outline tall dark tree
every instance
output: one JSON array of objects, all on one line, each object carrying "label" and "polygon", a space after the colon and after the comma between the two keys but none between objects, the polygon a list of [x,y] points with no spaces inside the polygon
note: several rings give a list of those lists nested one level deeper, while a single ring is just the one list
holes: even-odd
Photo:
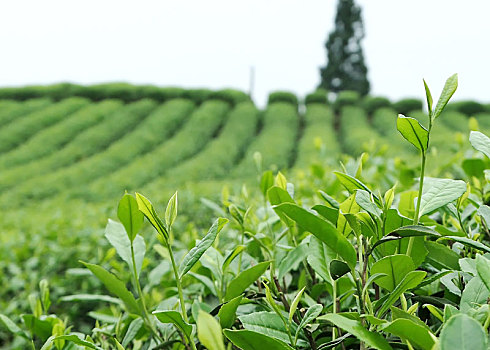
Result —
[{"label": "tall dark tree", "polygon": [[333,92],[338,92],[344,90],[351,90],[359,92],[362,95],[366,95],[370,89],[370,84],[367,78],[367,68],[364,62],[364,57],[361,45],[361,41],[364,36],[364,31],[360,7],[355,4],[354,0],[338,0],[337,11],[335,21],[335,30],[331,32],[325,45],[327,52],[327,63],[326,67],[320,69],[321,75],[321,82],[319,87],[326,89]]}]

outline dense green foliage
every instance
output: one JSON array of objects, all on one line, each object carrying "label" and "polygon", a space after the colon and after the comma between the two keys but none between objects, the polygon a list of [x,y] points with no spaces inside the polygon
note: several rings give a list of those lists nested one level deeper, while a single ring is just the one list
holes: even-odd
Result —
[{"label": "dense green foliage", "polygon": [[[241,349],[411,348],[415,349],[488,348],[490,277],[490,194],[489,190],[490,116],[481,112],[470,117],[453,109],[441,110],[456,88],[454,76],[447,83],[440,103],[429,103],[430,117],[419,110],[397,118],[397,105],[383,99],[346,96],[346,101],[330,107],[323,98],[312,98],[298,108],[296,97],[278,98],[260,112],[243,93],[229,91],[183,90],[171,98],[160,99],[71,97],[54,99],[0,100],[0,135],[10,135],[0,153],[0,208],[2,212],[0,254],[0,348],[11,349],[143,349],[225,349],[233,344]],[[112,87],[98,96],[117,97]],[[463,329],[465,336],[455,337]]]}]

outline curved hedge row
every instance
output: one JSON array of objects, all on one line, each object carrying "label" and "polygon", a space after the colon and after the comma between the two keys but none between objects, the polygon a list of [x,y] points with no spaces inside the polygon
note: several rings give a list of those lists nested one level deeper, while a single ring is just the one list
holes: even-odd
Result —
[{"label": "curved hedge row", "polygon": [[0,99],[24,100],[41,97],[46,97],[56,101],[75,96],[87,98],[93,101],[100,101],[106,99],[119,99],[125,102],[132,102],[147,98],[162,102],[177,98],[183,98],[190,99],[197,103],[201,103],[208,99],[219,99],[227,102],[233,105],[250,99],[248,95],[242,91],[231,89],[225,89],[216,91],[212,91],[207,89],[185,89],[177,87],[160,87],[152,85],[134,85],[126,83],[109,83],[86,86],[68,83],[61,83],[45,86],[33,86],[9,88],[0,88]]},{"label": "curved hedge row", "polygon": [[270,104],[278,102],[284,102],[292,104],[297,106],[298,104],[298,100],[297,96],[293,93],[288,91],[274,91],[269,94],[268,99],[268,104]]},{"label": "curved hedge row", "polygon": [[304,168],[309,166],[313,162],[319,160],[320,157],[326,157],[330,160],[337,159],[340,153],[340,149],[335,132],[333,128],[333,113],[331,108],[321,103],[309,103],[305,115],[305,127],[304,132],[299,142],[296,162],[294,166],[297,168]]},{"label": "curved hedge row", "polygon": [[6,152],[16,147],[41,130],[62,120],[67,116],[81,108],[89,104],[88,100],[80,98],[70,98],[46,108],[42,108],[31,113],[9,124],[0,130],[0,152]]},{"label": "curved hedge row", "polygon": [[118,118],[127,118],[134,121],[133,127],[139,122],[138,127],[103,151],[72,166],[67,168],[63,168],[55,172],[35,177],[6,193],[2,200],[7,198],[7,202],[2,202],[5,206],[14,205],[29,199],[39,200],[52,196],[64,190],[72,188],[77,188],[81,185],[91,181],[93,179],[112,171],[132,158],[145,151],[148,141],[155,142],[159,139],[156,135],[147,140],[149,136],[161,121],[156,118],[152,118],[148,121],[144,120],[156,106],[156,102],[149,100],[142,100],[133,104],[119,113]]},{"label": "curved hedge row", "polygon": [[0,157],[0,167],[10,167],[25,163],[31,160],[40,158],[47,155],[55,153],[82,131],[96,124],[102,120],[105,114],[111,113],[121,106],[120,102],[113,100],[105,100],[107,101],[88,105],[70,115],[55,125],[42,130],[23,144]]},{"label": "curved hedge row", "polygon": [[369,124],[366,113],[362,108],[354,106],[346,106],[341,109],[341,118],[339,134],[344,151],[351,155],[356,156],[367,150],[379,142],[380,136]]},{"label": "curved hedge row", "polygon": [[324,89],[320,88],[319,88],[313,92],[306,95],[304,101],[305,105],[312,103],[328,104],[329,102],[327,97],[328,91]]},{"label": "curved hedge row", "polygon": [[11,187],[21,181],[51,172],[74,163],[85,159],[105,149],[114,141],[122,137],[130,130],[136,126],[140,119],[138,114],[131,112],[139,108],[137,103],[126,105],[122,107],[122,103],[118,102],[119,107],[115,110],[104,103],[105,108],[101,108],[96,112],[102,116],[102,121],[98,124],[82,132],[62,149],[51,155],[5,171],[0,174],[0,190]]},{"label": "curved hedge row", "polygon": [[228,104],[222,101],[210,100],[203,104],[191,114],[186,123],[174,136],[157,147],[150,152],[133,160],[133,161],[102,180],[97,181],[90,185],[87,196],[94,199],[120,195],[121,191],[138,189],[145,184],[155,179],[170,168],[179,162],[192,156],[200,151],[219,129],[222,124],[229,109]]},{"label": "curved hedge row", "polygon": [[253,138],[255,134],[259,117],[259,112],[252,102],[243,102],[235,107],[229,116],[226,124],[218,137],[208,144],[205,149],[189,160],[171,169],[166,173],[165,178],[161,178],[156,181],[156,188],[168,181],[176,179],[179,181],[186,180],[204,180],[220,178],[224,177],[233,167],[246,148]]},{"label": "curved hedge row", "polygon": [[465,114],[455,111],[446,111],[438,118],[441,122],[441,123],[456,131],[461,132],[465,134],[469,133],[469,118]]},{"label": "curved hedge row", "polygon": [[288,168],[292,162],[297,139],[299,123],[299,118],[296,106],[286,102],[277,102],[268,106],[263,117],[263,126],[259,135],[253,140],[244,157],[231,174],[237,177],[244,177],[256,175],[257,171],[254,159],[254,153],[260,152],[262,156],[262,164],[264,170],[269,169],[275,170]]},{"label": "curved hedge row", "polygon": [[47,106],[51,105],[53,103],[48,99],[43,99],[34,99],[23,102],[19,102],[11,100],[0,100],[0,127],[5,127],[9,123],[15,120]]}]

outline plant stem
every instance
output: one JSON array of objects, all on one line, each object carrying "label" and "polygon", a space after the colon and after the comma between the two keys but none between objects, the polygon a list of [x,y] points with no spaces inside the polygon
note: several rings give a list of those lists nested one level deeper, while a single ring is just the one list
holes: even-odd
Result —
[{"label": "plant stem", "polygon": [[[422,152],[421,165],[421,172],[419,184],[419,189],[418,194],[417,203],[414,216],[413,225],[418,225],[419,221],[419,217],[421,201],[423,189],[425,170],[426,159],[426,155],[425,152]],[[413,246],[415,237],[410,237],[407,249],[406,255],[410,257],[412,250]]]},{"label": "plant stem", "polygon": [[[332,280],[332,284],[333,296],[332,294],[333,302],[333,306],[332,313],[335,314],[337,313],[337,295],[336,280]],[[335,340],[336,338],[336,329],[335,325],[332,329],[332,340]]]},{"label": "plant stem", "polygon": [[147,324],[151,331],[155,336],[162,344],[164,341],[158,333],[153,324],[149,316],[141,286],[139,282],[136,266],[135,256],[133,242],[131,242],[131,256],[133,268],[133,274],[137,290],[141,303],[143,311],[143,318]]},{"label": "plant stem", "polygon": [[[167,244],[167,246],[171,260],[172,265],[176,281],[177,288],[178,290],[181,307],[181,311],[183,319],[186,323],[189,323],[186,311],[183,293],[181,283],[179,276],[172,249],[170,244]],[[192,337],[193,336],[189,336],[189,341],[192,347],[192,349],[196,350],[196,346]]]}]

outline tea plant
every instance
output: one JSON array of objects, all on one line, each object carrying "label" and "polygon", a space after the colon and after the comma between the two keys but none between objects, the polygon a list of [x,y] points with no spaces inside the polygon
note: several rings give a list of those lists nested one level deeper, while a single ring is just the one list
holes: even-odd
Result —
[{"label": "tea plant", "polygon": [[[429,89],[425,83],[429,117],[427,129],[417,119],[399,115],[396,124],[401,135],[416,148],[420,157],[420,176],[415,190],[401,182],[381,192],[391,180],[389,176],[381,181],[376,161],[365,156],[342,163],[344,172],[334,172],[335,180],[330,182],[317,167],[309,186],[320,185],[314,197],[288,181],[282,172],[260,171],[259,195],[253,196],[245,186],[238,193],[223,189],[221,203],[203,200],[219,217],[204,235],[190,225],[184,232],[197,243],[186,243],[183,230],[176,226],[178,202],[177,193],[169,199],[164,215],[159,215],[151,202],[139,193],[124,195],[117,208],[118,222],[109,219],[104,235],[112,247],[98,264],[82,262],[110,294],[81,294],[63,296],[63,300],[77,305],[97,301],[100,307],[87,313],[95,322],[94,327],[83,333],[74,331],[68,320],[52,313],[57,301],[53,304],[47,280],[40,281],[38,293],[28,298],[32,313],[22,315],[23,327],[19,326],[5,315],[0,315],[0,323],[15,336],[14,348],[69,349],[201,349],[220,350],[236,348],[247,350],[336,349],[488,349],[490,321],[490,240],[489,173],[490,139],[481,132],[472,131],[468,140],[475,149],[463,162],[459,173],[466,181],[424,176],[432,158],[429,146],[435,122],[457,88],[457,75],[448,79],[435,108]],[[151,234],[143,227],[145,218],[157,234]],[[255,154],[257,168],[262,169],[262,156]],[[151,266],[150,259],[159,261]]]}]

